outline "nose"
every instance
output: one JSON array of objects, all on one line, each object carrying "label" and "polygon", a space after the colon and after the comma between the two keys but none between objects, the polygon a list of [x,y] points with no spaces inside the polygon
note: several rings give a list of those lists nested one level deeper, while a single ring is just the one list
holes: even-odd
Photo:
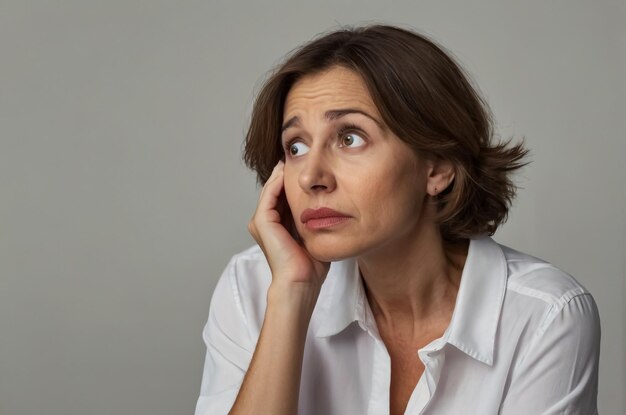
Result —
[{"label": "nose", "polygon": [[334,190],[336,186],[336,182],[331,162],[326,156],[323,151],[317,151],[311,150],[307,156],[299,176],[299,184],[303,191],[309,193],[326,192],[330,192]]}]

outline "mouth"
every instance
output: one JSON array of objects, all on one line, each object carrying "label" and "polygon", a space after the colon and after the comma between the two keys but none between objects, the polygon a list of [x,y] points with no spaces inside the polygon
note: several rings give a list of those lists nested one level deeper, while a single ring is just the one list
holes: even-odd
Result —
[{"label": "mouth", "polygon": [[349,215],[324,207],[316,209],[308,209],[304,210],[300,218],[305,227],[312,230],[332,227],[338,225],[347,221],[350,217]]}]

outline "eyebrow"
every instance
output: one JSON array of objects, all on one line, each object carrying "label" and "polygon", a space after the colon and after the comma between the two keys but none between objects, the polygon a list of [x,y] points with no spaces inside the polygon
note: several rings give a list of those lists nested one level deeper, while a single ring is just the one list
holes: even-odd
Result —
[{"label": "eyebrow", "polygon": [[[372,116],[366,112],[362,110],[354,108],[348,108],[346,109],[330,110],[325,112],[324,116],[326,120],[332,121],[336,120],[349,114],[360,114],[365,116],[369,118],[375,122],[381,129],[384,129],[382,123]],[[300,125],[300,119],[298,116],[294,116],[284,123],[281,129],[281,133],[290,128],[296,126]]]}]

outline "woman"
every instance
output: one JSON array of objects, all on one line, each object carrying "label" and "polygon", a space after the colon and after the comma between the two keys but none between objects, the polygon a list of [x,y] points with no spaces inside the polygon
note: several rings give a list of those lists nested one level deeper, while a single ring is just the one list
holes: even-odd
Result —
[{"label": "woman", "polygon": [[267,81],[255,102],[244,158],[264,185],[249,229],[258,245],[232,257],[215,290],[204,335],[207,351],[202,387],[195,414],[521,414],[595,414],[600,331],[598,314],[592,296],[568,274],[545,262],[496,243],[490,237],[505,219],[516,190],[508,175],[524,164],[524,145],[494,144],[487,108],[456,64],[433,42],[413,32],[389,26],[372,26],[329,33],[294,52]]}]

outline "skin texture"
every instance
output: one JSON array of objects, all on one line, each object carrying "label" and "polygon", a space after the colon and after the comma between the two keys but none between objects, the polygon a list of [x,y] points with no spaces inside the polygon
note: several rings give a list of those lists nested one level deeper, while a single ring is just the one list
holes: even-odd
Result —
[{"label": "skin texture", "polygon": [[[390,414],[403,414],[413,389],[424,369],[416,351],[442,334],[451,318],[468,244],[444,245],[437,225],[433,219],[435,205],[431,199],[450,184],[454,177],[454,168],[450,163],[440,160],[418,159],[413,151],[385,126],[362,80],[356,73],[341,67],[334,67],[322,73],[303,77],[291,89],[286,97],[282,140],[286,151],[285,162],[278,163],[262,190],[256,210],[248,225],[249,231],[262,249],[272,270],[272,282],[268,291],[266,314],[257,345],[231,414],[255,414],[259,407],[272,414],[296,414],[304,346],[309,322],[331,261],[352,257],[357,259],[368,301],[391,360]],[[311,229],[300,220],[303,210],[329,207],[350,217],[339,224],[323,229]],[[295,240],[285,226],[287,208],[291,211],[300,239]]]},{"label": "skin texture", "polygon": [[[418,222],[426,190],[426,163],[419,162],[411,149],[382,125],[381,118],[359,76],[347,69],[336,68],[321,74],[305,78],[292,87],[286,99],[284,120],[289,120],[296,116],[300,121],[283,132],[282,142],[299,152],[294,157],[287,148],[284,172],[285,178],[285,190],[298,232],[304,241],[306,249],[316,258],[326,261],[363,255],[392,243],[413,230]],[[338,226],[321,230],[310,230],[298,219],[305,208],[329,207],[352,217]],[[345,115],[335,120],[325,119],[325,111],[354,108],[369,114],[372,118],[359,113]],[[340,129],[347,124],[353,124],[363,131],[348,130],[340,136]]]}]

